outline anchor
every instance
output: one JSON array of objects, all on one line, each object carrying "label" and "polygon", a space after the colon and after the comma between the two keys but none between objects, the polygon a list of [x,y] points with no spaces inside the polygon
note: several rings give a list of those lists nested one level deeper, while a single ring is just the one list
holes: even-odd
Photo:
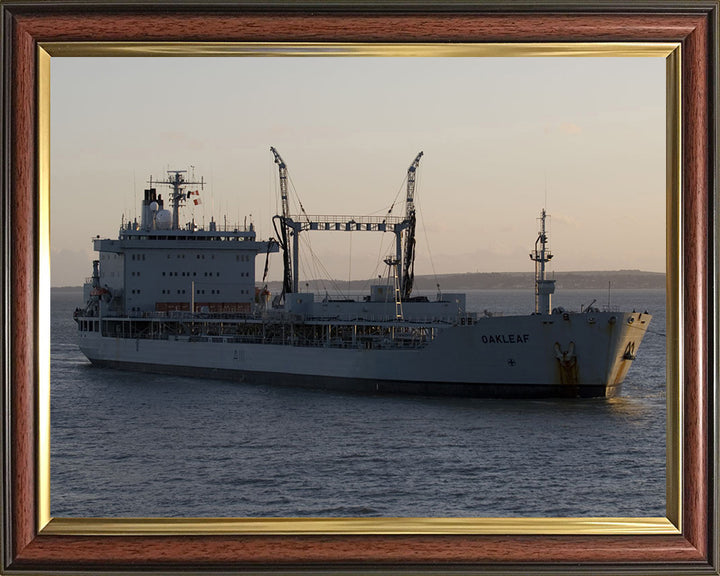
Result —
[{"label": "anchor", "polygon": [[635,352],[635,343],[633,342],[629,342],[626,347],[624,353],[622,357],[625,360],[635,360],[636,357]]},{"label": "anchor", "polygon": [[559,363],[560,369],[561,383],[569,385],[577,385],[577,357],[575,356],[574,349],[575,344],[572,340],[568,346],[567,350],[563,351],[559,342],[556,342],[554,346],[555,355]]}]

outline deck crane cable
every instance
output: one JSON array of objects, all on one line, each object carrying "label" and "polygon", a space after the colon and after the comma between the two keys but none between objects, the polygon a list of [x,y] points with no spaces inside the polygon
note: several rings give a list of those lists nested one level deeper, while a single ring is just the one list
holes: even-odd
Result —
[{"label": "deck crane cable", "polygon": [[[333,278],[325,267],[320,259],[312,248],[312,244],[307,236],[303,234],[302,241],[310,256],[310,260],[314,265],[313,270],[309,270],[309,275],[313,280],[320,281],[323,287],[327,290],[327,285],[325,280],[327,280],[332,284],[333,290],[341,296],[344,297],[343,291],[339,283]],[[305,222],[309,224],[310,219],[300,199],[291,176],[288,172],[287,177],[291,189],[294,193],[293,199],[298,203],[300,213],[305,217]],[[396,200],[402,190],[402,185],[396,196]],[[304,260],[301,260],[301,266],[304,266]],[[392,205],[388,212],[392,212]],[[379,264],[379,262],[376,266],[376,271]]]},{"label": "deck crane cable", "polygon": [[310,258],[303,258],[300,262],[300,266],[303,276],[310,281],[313,281],[325,287],[325,283],[324,279],[318,271],[318,265],[319,261],[313,251],[307,235],[304,235],[299,239],[303,246],[303,254],[310,254]]},{"label": "deck crane cable", "polygon": [[[302,252],[307,252],[311,257],[311,262],[315,265],[313,270],[309,270],[305,277],[315,281],[320,281],[325,288],[324,279],[317,269],[317,264],[321,262],[320,258],[316,254],[313,250],[311,241],[309,235],[303,235],[300,240],[303,244],[305,248]],[[310,225],[310,218],[303,206],[291,176],[288,173],[288,178],[293,194],[293,199],[298,203],[299,211],[304,218],[306,224]],[[300,265],[305,270],[304,260],[300,260]],[[298,255],[295,256],[297,259]]]},{"label": "deck crane cable", "polygon": [[[269,164],[269,176],[268,180],[272,189],[270,191],[270,199],[269,206],[271,215],[274,212],[276,214],[278,213],[278,200],[279,196],[278,189],[278,182],[275,176],[274,160],[273,158]],[[271,204],[273,198],[275,202],[275,208],[273,212],[271,205]]]},{"label": "deck crane cable", "polygon": [[382,239],[383,237],[387,237],[387,233],[382,235],[381,236],[381,240],[378,247],[378,254],[376,260],[376,264],[374,269],[372,273],[368,279],[365,283],[362,288],[365,292],[369,291],[371,282],[373,282],[378,276],[378,269],[380,268],[381,264],[385,264],[381,254],[385,253],[389,253],[392,249],[392,245],[394,241],[391,237],[387,243],[387,246],[384,246]]},{"label": "deck crane cable", "polygon": [[297,192],[291,177],[288,173],[288,178],[291,187],[294,194],[294,198],[298,205],[301,213],[305,216],[307,222],[309,223],[310,219],[305,210]]},{"label": "deck crane cable", "polygon": [[[342,292],[337,282],[332,278],[320,259],[313,249],[309,236],[303,235],[300,241],[303,243],[304,249],[310,256],[310,261],[313,265],[311,269],[307,270],[306,276],[315,281],[319,281],[324,289],[327,291],[326,279],[332,282],[334,288],[338,293]],[[294,194],[293,199],[297,202],[300,212],[305,218],[305,223],[310,224],[310,219],[300,199],[291,176],[288,172],[288,180],[291,188]],[[300,265],[305,269],[305,262],[304,259],[300,261]],[[318,268],[322,268],[319,272]]]},{"label": "deck crane cable", "polygon": [[[413,162],[405,176],[390,206],[387,211],[387,216],[391,215],[403,190],[406,190],[410,196],[414,193],[414,187],[415,171],[423,154],[421,151]],[[364,285],[364,288],[367,288],[370,282],[377,277],[377,272],[380,265],[385,263],[382,257],[383,249],[382,239],[379,245],[379,249],[376,261],[375,269],[369,279]],[[415,256],[414,251],[414,227],[413,225],[412,242],[412,254],[409,261],[414,262]],[[408,187],[408,177],[412,174],[413,181]],[[392,239],[385,251],[388,252],[392,246]],[[376,214],[385,210],[380,208],[371,214]],[[409,283],[409,292],[412,292],[412,279]],[[415,276],[411,271],[413,278]]]},{"label": "deck crane cable", "polygon": [[430,246],[429,238],[427,232],[427,227],[424,223],[424,219],[421,206],[418,202],[417,206],[417,210],[420,216],[421,224],[425,238],[427,251],[430,262],[434,280],[436,286],[440,286],[439,285],[438,279]]},{"label": "deck crane cable", "polygon": [[[329,272],[324,266],[321,259],[314,250],[311,243],[308,235],[301,235],[299,240],[302,245],[302,252],[310,257],[299,260],[301,265],[302,276],[318,283],[327,292],[329,287],[333,291],[342,295],[342,290],[336,281],[330,276]],[[327,286],[329,281],[332,286]]]},{"label": "deck crane cable", "polygon": [[[385,249],[382,240],[382,234],[378,247],[378,255],[377,255],[375,268],[370,276],[362,286],[362,290],[368,290],[372,281],[377,277],[377,272],[381,265],[385,264],[382,255],[385,251],[387,254],[392,247],[392,239]],[[391,215],[402,191],[406,188],[407,176],[406,175],[397,191],[392,203],[388,209],[382,208],[366,214],[369,216],[374,216],[383,213],[387,216]]]},{"label": "deck crane cable", "polygon": [[406,175],[401,184],[391,205],[387,212],[388,217],[391,214],[400,195],[403,190],[406,189],[407,175]]},{"label": "deck crane cable", "polygon": [[311,256],[310,261],[313,265],[315,269],[312,273],[315,278],[313,279],[320,281],[322,287],[327,293],[328,289],[328,282],[331,283],[331,289],[338,294],[344,297],[342,288],[335,279],[333,279],[319,257],[314,253],[310,244],[304,237],[303,240],[308,246],[308,250]]},{"label": "deck crane cable", "polygon": [[319,283],[324,290],[328,292],[328,281],[333,286],[329,287],[338,294],[342,294],[342,291],[336,280],[332,278],[319,257],[314,250],[310,241],[308,235],[301,235],[299,239],[303,246],[302,251],[308,254],[310,258],[304,258],[299,262],[303,273],[303,276]]},{"label": "deck crane cable", "polygon": [[[387,217],[391,215],[403,190],[407,189],[407,185],[409,170],[403,179],[391,204],[386,213]],[[380,241],[378,256],[376,260],[376,266],[372,274],[363,287],[367,288],[370,282],[377,277],[377,271],[381,264],[384,264],[384,259],[382,258],[383,248],[382,240]],[[381,212],[385,209],[381,209],[369,214],[373,215]],[[392,241],[391,241],[385,252],[389,251],[391,249]],[[422,151],[415,160],[418,161],[420,156],[422,156]]]},{"label": "deck crane cable", "polygon": [[[383,249],[382,239],[379,244],[379,249],[375,268],[372,274],[368,280],[363,286],[364,290],[368,288],[371,281],[373,281],[377,276],[378,268],[385,262],[382,256],[383,251],[388,252],[392,246],[392,241],[390,241],[388,246],[384,251]],[[387,210],[386,216],[390,216],[392,213],[400,195],[406,188],[407,178],[407,173],[402,181],[390,206]],[[383,212],[385,208],[382,208],[369,214],[374,215]]]},{"label": "deck crane cable", "polygon": [[[274,158],[274,162],[278,165],[279,175],[280,194],[282,206],[282,215],[273,217],[273,225],[279,238],[279,244],[283,250],[283,261],[284,269],[282,298],[293,290],[292,258],[298,258],[297,254],[292,255],[288,237],[288,232],[291,227],[290,223],[290,198],[289,187],[293,192],[293,198],[299,207],[299,211],[305,218],[306,223],[311,222],[300,199],[291,177],[287,170],[287,166],[275,148],[271,147]],[[312,257],[311,261],[317,263],[319,260],[313,252],[309,239],[303,235],[302,239]],[[299,230],[295,229],[292,233],[299,234]],[[315,280],[320,276],[315,274]],[[278,222],[281,227],[278,231]],[[301,261],[301,266],[305,263]]]}]

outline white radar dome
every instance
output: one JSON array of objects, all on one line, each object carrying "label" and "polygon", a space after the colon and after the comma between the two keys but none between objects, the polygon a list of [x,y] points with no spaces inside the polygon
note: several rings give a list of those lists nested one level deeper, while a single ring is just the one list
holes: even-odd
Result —
[{"label": "white radar dome", "polygon": [[172,220],[172,215],[170,211],[166,210],[160,210],[155,217],[156,229],[167,230],[171,228]]},{"label": "white radar dome", "polygon": [[149,207],[151,211],[156,212],[158,209],[159,208],[159,204],[156,202],[154,201],[150,203]]}]

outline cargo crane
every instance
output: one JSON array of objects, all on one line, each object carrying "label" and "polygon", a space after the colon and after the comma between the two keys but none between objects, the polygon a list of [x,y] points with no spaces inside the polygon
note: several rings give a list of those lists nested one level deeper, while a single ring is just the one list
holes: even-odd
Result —
[{"label": "cargo crane", "polygon": [[[282,214],[273,217],[273,223],[276,233],[279,237],[279,243],[283,251],[283,286],[280,298],[284,299],[286,294],[294,292],[292,261],[292,255],[288,241],[288,232],[292,227],[293,222],[289,214],[288,190],[287,181],[287,168],[285,163],[275,148],[271,147],[270,149],[274,156],[275,163],[278,164]],[[297,230],[294,234],[295,241],[294,252],[297,259]],[[279,231],[276,222],[279,222],[280,227]]]},{"label": "cargo crane", "polygon": [[[283,251],[283,286],[281,294],[276,297],[274,304],[278,305],[285,300],[286,294],[298,293],[299,261],[299,236],[302,231],[328,230],[393,232],[395,236],[396,251],[393,263],[398,285],[397,301],[409,300],[412,292],[414,277],[415,239],[416,220],[414,198],[417,168],[424,152],[420,151],[408,169],[405,217],[393,217],[388,214],[384,217],[350,216],[308,216],[301,207],[303,215],[290,215],[288,197],[288,177],[286,164],[275,148],[271,147],[275,162],[278,166],[281,198],[281,215],[273,216],[273,225],[279,238],[278,242]],[[292,235],[292,249],[289,243]]]},{"label": "cargo crane", "polygon": [[402,252],[403,256],[401,290],[401,300],[408,300],[411,296],[414,280],[415,239],[416,217],[414,199],[416,175],[420,160],[423,155],[423,151],[420,151],[408,169],[407,180],[406,208],[404,222],[407,227],[404,237]]}]

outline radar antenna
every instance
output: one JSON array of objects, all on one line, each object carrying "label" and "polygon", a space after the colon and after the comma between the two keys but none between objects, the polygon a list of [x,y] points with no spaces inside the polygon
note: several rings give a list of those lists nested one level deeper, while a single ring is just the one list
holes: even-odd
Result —
[{"label": "radar antenna", "polygon": [[188,195],[193,193],[185,193],[184,190],[188,185],[200,185],[201,189],[204,189],[204,180],[201,176],[201,181],[187,181],[183,175],[188,171],[184,170],[168,170],[168,177],[164,180],[159,180],[153,181],[151,176],[149,183],[151,188],[155,184],[169,185],[172,189],[171,195],[172,213],[172,230],[179,230],[179,209],[187,199]]},{"label": "radar antenna", "polygon": [[543,208],[540,218],[540,229],[535,244],[534,250],[530,253],[530,257],[535,263],[535,314],[551,314],[551,296],[554,292],[555,286],[555,280],[550,280],[546,279],[546,265],[553,257],[549,245],[549,241],[546,226],[547,213]]}]

